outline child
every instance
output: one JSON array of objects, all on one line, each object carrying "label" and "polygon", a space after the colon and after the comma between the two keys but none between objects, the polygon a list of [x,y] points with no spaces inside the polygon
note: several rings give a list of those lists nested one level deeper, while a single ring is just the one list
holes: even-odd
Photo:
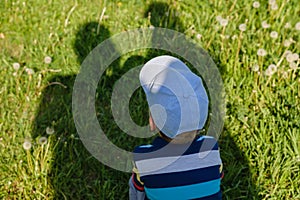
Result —
[{"label": "child", "polygon": [[133,153],[135,167],[129,182],[129,194],[130,200],[153,199],[173,200],[176,199],[184,200],[189,199],[221,199],[220,181],[223,175],[222,170],[222,165],[217,142],[213,137],[203,136],[196,135],[204,127],[208,114],[208,97],[200,77],[195,74],[182,62],[177,58],[165,55],[154,58],[145,64],[141,70],[140,75],[140,81],[146,96],[150,111],[149,123],[151,131],[159,129],[159,136],[155,138],[151,145],[143,145],[135,148]]}]

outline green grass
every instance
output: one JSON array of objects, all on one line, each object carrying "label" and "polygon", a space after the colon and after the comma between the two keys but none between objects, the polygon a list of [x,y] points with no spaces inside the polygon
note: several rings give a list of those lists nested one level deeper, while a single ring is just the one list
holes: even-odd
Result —
[{"label": "green grass", "polygon": [[[0,6],[0,96],[0,199],[127,199],[127,184],[130,174],[120,172],[105,166],[89,154],[80,141],[73,122],[71,106],[72,88],[81,63],[90,51],[103,40],[123,31],[141,27],[158,26],[174,29],[184,33],[209,52],[220,70],[226,92],[226,114],[224,130],[219,140],[225,173],[222,185],[224,199],[300,199],[300,87],[299,60],[297,60],[298,69],[292,70],[283,54],[287,50],[300,54],[300,31],[295,29],[295,24],[300,21],[300,6],[297,0],[277,0],[278,10],[272,10],[267,1],[260,1],[260,8],[254,9],[251,1],[227,1],[223,0],[207,1],[146,1],[89,1],[53,0],[45,1],[37,0],[19,1],[2,0]],[[145,50],[124,55],[114,62],[100,81],[97,93],[97,112],[100,123],[108,138],[115,144],[131,152],[134,146],[151,141],[149,139],[138,139],[127,135],[121,131],[113,121],[110,109],[110,98],[114,82],[131,68],[141,64],[160,52]],[[138,89],[131,101],[131,114],[136,124],[147,125],[147,109],[142,91]],[[264,73],[271,63],[278,65],[277,70],[271,77]],[[215,18],[219,15],[229,20],[227,27],[221,27]],[[23,150],[24,139],[31,140],[32,146],[30,150]],[[268,54],[264,57],[257,57],[258,48],[264,48]],[[38,141],[42,135],[48,138],[47,144],[41,146]],[[52,135],[46,135],[46,127],[53,127],[56,132]],[[246,32],[241,32],[238,27],[242,22],[247,24]],[[295,41],[288,47],[284,47],[284,41],[291,38]],[[261,26],[262,21],[267,21],[271,27],[264,30]],[[277,31],[279,35],[276,39],[270,37],[270,31]],[[44,59],[46,55],[52,58],[51,64],[45,64]],[[253,72],[252,66],[259,64],[259,72]],[[21,67],[16,71],[12,66],[16,61]],[[27,68],[33,69],[35,73],[31,75],[26,73]],[[286,23],[291,23],[291,28],[284,28]],[[104,9],[104,17],[100,17]]]}]

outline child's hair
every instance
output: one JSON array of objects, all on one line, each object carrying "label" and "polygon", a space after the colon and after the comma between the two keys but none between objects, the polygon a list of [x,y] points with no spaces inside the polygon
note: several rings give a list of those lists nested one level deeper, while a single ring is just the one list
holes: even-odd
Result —
[{"label": "child's hair", "polygon": [[160,131],[159,134],[162,138],[169,142],[173,143],[174,144],[183,144],[192,142],[195,138],[197,134],[198,131],[192,131],[186,132],[179,134],[174,138],[170,138]]}]

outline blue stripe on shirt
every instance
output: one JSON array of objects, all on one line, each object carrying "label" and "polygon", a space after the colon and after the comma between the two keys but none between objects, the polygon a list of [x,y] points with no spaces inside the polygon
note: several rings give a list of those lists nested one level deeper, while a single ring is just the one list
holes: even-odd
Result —
[{"label": "blue stripe on shirt", "polygon": [[174,187],[164,188],[154,188],[156,189],[145,187],[146,194],[149,199],[173,199],[171,200],[193,199],[200,198],[212,195],[219,192],[220,190],[220,179],[217,179],[212,181],[196,184],[191,185]]},{"label": "blue stripe on shirt", "polygon": [[195,184],[204,182],[216,179],[219,179],[221,175],[219,170],[220,166],[221,165],[217,165],[215,166],[193,170],[179,172],[151,175],[141,177],[142,181],[147,183],[147,187],[150,188],[157,188],[172,187]]}]

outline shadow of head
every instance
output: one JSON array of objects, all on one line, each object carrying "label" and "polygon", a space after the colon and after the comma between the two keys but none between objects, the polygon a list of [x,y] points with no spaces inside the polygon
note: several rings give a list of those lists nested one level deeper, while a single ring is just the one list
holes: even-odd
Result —
[{"label": "shadow of head", "polygon": [[150,4],[144,13],[144,17],[148,17],[150,21],[151,24],[156,27],[160,27],[172,29],[181,32],[185,31],[182,23],[179,17],[180,13],[176,7],[176,3],[170,4],[169,4],[162,2],[156,2]]},{"label": "shadow of head", "polygon": [[[72,74],[64,75],[60,74],[49,77],[46,85],[42,92],[42,97],[34,119],[34,129],[32,135],[32,139],[46,134],[46,127],[54,127],[54,133],[51,137],[53,142],[52,155],[53,163],[48,173],[49,181],[53,188],[54,192],[54,199],[104,199],[107,197],[111,199],[123,199],[127,196],[127,192],[123,193],[111,194],[111,189],[105,188],[115,188],[118,192],[127,187],[127,181],[128,175],[114,170],[100,164],[99,161],[92,157],[83,145],[78,135],[74,124],[72,110],[72,96],[74,83],[76,78],[76,74]],[[110,37],[110,31],[104,26],[100,26],[95,22],[90,22],[83,25],[79,28],[73,45],[74,51],[77,55],[78,67],[94,48],[106,39]],[[111,179],[112,176],[116,179]],[[118,194],[118,197],[113,196]]]},{"label": "shadow of head", "polygon": [[102,42],[110,37],[110,33],[108,29],[104,26],[96,22],[90,22],[81,26],[76,35],[76,38],[74,44],[74,50],[77,55],[77,59],[80,65],[90,52]]}]

